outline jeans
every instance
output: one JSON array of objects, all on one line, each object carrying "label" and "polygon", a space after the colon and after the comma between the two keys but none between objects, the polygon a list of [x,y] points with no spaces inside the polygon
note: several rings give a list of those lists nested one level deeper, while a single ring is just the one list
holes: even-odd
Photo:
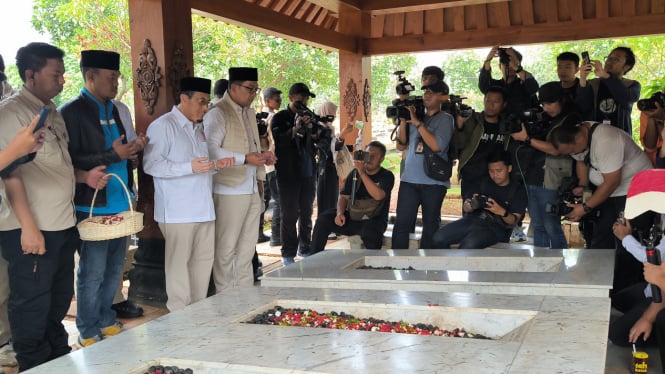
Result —
[{"label": "jeans", "polygon": [[460,249],[482,249],[499,242],[505,242],[509,236],[509,231],[494,224],[489,223],[475,216],[467,215],[460,219],[447,224],[439,229],[434,235],[433,240],[434,249],[450,249],[452,244],[458,243]]},{"label": "jeans", "polygon": [[[77,309],[76,324],[82,339],[90,338],[96,335],[101,335],[101,329],[116,323],[116,312],[111,308],[116,288],[118,284],[125,261],[124,257],[127,237],[122,237],[114,239],[99,241],[81,241],[79,253],[80,254],[77,283]],[[76,212],[79,221],[88,217],[87,213]]]},{"label": "jeans", "polygon": [[434,248],[432,244],[432,237],[438,229],[440,225],[441,207],[447,191],[446,187],[442,185],[437,185],[415,184],[402,181],[399,186],[398,197],[396,212],[396,221],[393,229],[392,240],[392,249],[408,249],[410,229],[415,226],[419,207],[422,207],[422,217],[423,227],[420,248],[425,249],[430,249]]},{"label": "jeans", "polygon": [[530,224],[533,228],[534,236],[534,246],[558,249],[567,249],[568,245],[561,225],[560,216],[546,212],[545,208],[547,204],[556,204],[557,198],[557,191],[543,188],[542,186],[528,185],[528,211],[531,219]]}]

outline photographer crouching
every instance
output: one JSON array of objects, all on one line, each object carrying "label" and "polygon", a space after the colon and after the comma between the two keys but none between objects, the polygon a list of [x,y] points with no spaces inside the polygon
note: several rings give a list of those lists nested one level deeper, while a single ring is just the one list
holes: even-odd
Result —
[{"label": "photographer crouching", "polygon": [[441,249],[450,249],[452,244],[458,243],[460,249],[482,249],[499,242],[509,242],[513,227],[521,220],[524,215],[527,204],[526,192],[518,182],[510,179],[511,167],[511,157],[507,152],[497,151],[490,154],[487,165],[489,177],[484,179],[477,187],[471,198],[464,199],[463,210],[466,214],[460,219],[442,226],[434,235],[433,240],[434,248]]},{"label": "photographer crouching", "polygon": [[434,179],[425,173],[425,153],[430,151],[447,160],[447,152],[454,129],[454,122],[451,115],[441,111],[442,95],[448,94],[448,87],[442,80],[421,87],[424,91],[422,101],[422,106],[425,110],[425,114],[421,119],[417,115],[417,105],[407,105],[409,118],[404,114],[400,114],[396,149],[401,151],[407,149],[407,154],[399,188],[395,223],[392,236],[392,249],[407,249],[409,244],[409,236],[411,229],[415,224],[419,207],[422,207],[422,235],[419,248],[426,249],[434,248],[432,244],[432,237],[440,225],[441,207],[443,200],[450,185],[450,180],[443,181]]},{"label": "photographer crouching", "polygon": [[325,211],[318,215],[313,231],[311,249],[312,254],[323,251],[329,235],[333,232],[343,235],[360,235],[366,249],[380,249],[383,241],[383,235],[387,226],[391,192],[394,184],[394,174],[381,166],[386,154],[386,146],[378,141],[372,141],[367,146],[365,152],[357,151],[354,155],[354,169],[347,177],[343,188],[339,195],[337,207]]}]

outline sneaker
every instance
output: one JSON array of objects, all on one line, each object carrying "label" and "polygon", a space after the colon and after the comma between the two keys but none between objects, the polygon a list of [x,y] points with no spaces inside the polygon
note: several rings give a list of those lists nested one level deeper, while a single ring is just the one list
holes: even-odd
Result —
[{"label": "sneaker", "polygon": [[284,266],[286,266],[295,263],[294,257],[282,257],[282,261]]},{"label": "sneaker", "polygon": [[143,308],[140,307],[128,301],[124,301],[119,303],[113,304],[111,308],[116,311],[117,317],[126,319],[135,318],[142,316],[144,312]]},{"label": "sneaker", "polygon": [[517,242],[523,242],[527,240],[526,234],[523,232],[523,228],[521,227],[515,227],[513,228],[512,237],[512,241]]},{"label": "sneaker", "polygon": [[118,334],[122,331],[122,327],[123,327],[122,323],[121,323],[117,321],[115,323],[102,329],[101,331],[104,338],[117,335]]},{"label": "sneaker", "polygon": [[260,232],[258,238],[257,243],[263,243],[269,241],[271,239],[268,235],[267,237],[263,232]]},{"label": "sneaker", "polygon": [[0,348],[0,366],[10,366],[12,367],[17,366],[17,362],[15,358],[15,353],[11,344],[9,342]]},{"label": "sneaker", "polygon": [[102,340],[102,336],[97,335],[93,336],[94,337],[84,339],[83,340],[81,336],[78,337],[78,345],[82,348],[89,346],[98,342]]}]

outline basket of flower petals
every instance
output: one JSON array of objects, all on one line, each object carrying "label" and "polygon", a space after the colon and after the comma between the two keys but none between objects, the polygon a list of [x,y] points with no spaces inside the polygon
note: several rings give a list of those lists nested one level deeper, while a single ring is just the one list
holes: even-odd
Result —
[{"label": "basket of flower petals", "polygon": [[125,191],[129,204],[130,210],[113,215],[109,215],[93,216],[93,209],[95,200],[99,189],[96,189],[91,204],[89,217],[77,224],[78,231],[81,239],[88,241],[96,241],[107,240],[129,236],[143,230],[143,213],[134,211],[131,202],[131,197],[127,188],[121,178],[115,174],[109,173],[108,175],[112,176],[119,180]]}]

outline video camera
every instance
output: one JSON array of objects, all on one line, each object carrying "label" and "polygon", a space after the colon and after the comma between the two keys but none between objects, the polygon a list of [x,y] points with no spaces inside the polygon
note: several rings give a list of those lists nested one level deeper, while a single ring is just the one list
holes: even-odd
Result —
[{"label": "video camera", "polygon": [[455,95],[448,95],[448,100],[441,104],[441,110],[450,113],[455,119],[458,115],[464,118],[470,117],[474,112],[473,108],[463,103],[463,100],[468,98],[464,97]]},{"label": "video camera", "polygon": [[641,111],[648,111],[657,109],[656,104],[657,103],[663,108],[665,108],[665,93],[661,92],[656,92],[649,98],[645,99],[641,99],[637,101],[637,108]]},{"label": "video camera", "polygon": [[[310,117],[311,120],[310,123],[312,126],[312,134],[318,134],[319,138],[323,137],[323,133],[332,131],[326,126],[322,123],[330,122],[334,121],[335,117],[334,115],[319,116],[300,101],[293,102],[294,106],[299,112],[297,115]],[[297,130],[296,135],[302,139],[305,135],[307,130],[305,127],[301,127],[301,128]]]},{"label": "video camera", "polygon": [[266,120],[270,113],[266,112],[257,112],[256,115],[256,119],[258,130],[259,136],[265,136],[267,133],[267,125]]},{"label": "video camera", "polygon": [[521,111],[519,114],[511,113],[506,116],[502,116],[499,122],[499,133],[501,134],[508,135],[514,133],[520,132],[522,128],[521,126],[524,122],[528,134],[532,136],[536,135],[541,129],[535,125],[542,121],[542,115],[541,117],[542,109],[540,108],[532,108]]},{"label": "video camera", "polygon": [[[415,106],[416,110],[416,115],[419,119],[424,117],[425,110],[422,96],[411,96],[410,93],[416,89],[404,76],[405,71],[395,71],[393,74],[397,76],[398,82],[396,86],[396,92],[400,97],[392,101],[391,106],[386,107],[386,118],[393,119],[403,118],[410,119],[410,112],[406,107],[411,106]],[[401,96],[408,95],[404,98]]]},{"label": "video camera", "polygon": [[357,161],[362,161],[366,163],[370,161],[370,153],[362,150],[356,150],[353,155],[353,159]]}]

